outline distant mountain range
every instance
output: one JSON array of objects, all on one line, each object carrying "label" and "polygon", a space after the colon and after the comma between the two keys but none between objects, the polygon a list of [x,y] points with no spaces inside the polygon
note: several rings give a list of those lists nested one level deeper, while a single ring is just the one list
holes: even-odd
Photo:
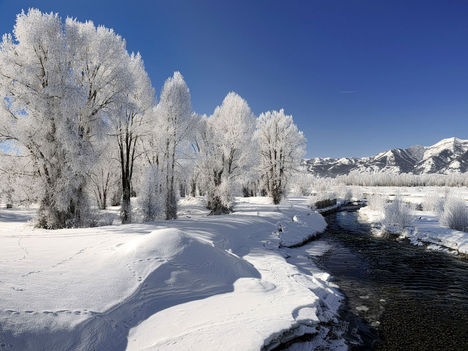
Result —
[{"label": "distant mountain range", "polygon": [[309,172],[315,175],[325,177],[334,177],[347,174],[352,171],[369,172],[406,173],[420,174],[437,173],[441,174],[458,173],[463,173],[468,171],[468,141],[453,137],[442,140],[431,146],[415,146],[405,149],[398,148],[387,151],[374,156],[359,158],[315,158],[303,160],[303,164]]}]

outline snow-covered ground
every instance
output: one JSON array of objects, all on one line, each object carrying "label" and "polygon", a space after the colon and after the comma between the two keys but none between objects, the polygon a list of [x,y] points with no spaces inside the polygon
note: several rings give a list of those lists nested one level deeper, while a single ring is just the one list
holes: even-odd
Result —
[{"label": "snow-covered ground", "polygon": [[[457,251],[464,254],[468,254],[468,233],[451,229],[441,224],[439,217],[436,213],[429,211],[421,211],[416,209],[419,205],[424,204],[425,199],[431,195],[438,194],[441,196],[448,194],[454,195],[465,200],[468,206],[468,188],[464,187],[456,188],[428,187],[353,187],[354,192],[366,195],[381,195],[384,199],[392,200],[398,195],[403,201],[414,205],[411,211],[413,218],[412,225],[406,228],[400,233],[402,238],[408,238],[413,244],[418,245],[429,244],[428,249],[442,249],[446,248]],[[368,207],[364,207],[359,210],[359,214],[361,219],[374,224],[379,224],[384,218],[384,213],[380,210],[374,210]]]},{"label": "snow-covered ground", "polygon": [[313,241],[302,250],[284,248],[323,231],[326,225],[321,215],[307,208],[305,198],[292,198],[278,206],[271,205],[267,198],[238,199],[234,214],[209,217],[198,199],[181,200],[179,220],[142,224],[116,225],[94,228],[55,230],[34,229],[28,221],[34,216],[33,210],[0,210],[0,349],[31,350],[91,350],[157,350],[166,349],[189,350],[258,350],[265,346],[272,347],[302,333],[317,334],[311,345],[327,344],[339,348],[345,347],[341,340],[332,341],[319,323],[336,319],[341,297],[325,273],[319,271],[306,256],[322,253],[327,248],[315,247]]}]

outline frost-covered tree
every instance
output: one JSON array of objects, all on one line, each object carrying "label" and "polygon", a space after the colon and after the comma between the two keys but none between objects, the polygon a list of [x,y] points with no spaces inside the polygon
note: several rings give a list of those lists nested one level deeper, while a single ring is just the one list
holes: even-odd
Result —
[{"label": "frost-covered tree", "polygon": [[242,174],[246,174],[253,165],[256,152],[252,136],[255,128],[255,118],[246,101],[234,92],[230,92],[224,99],[222,104],[216,108],[212,116],[205,120],[206,125],[202,129],[200,140],[201,157],[198,164],[198,168],[203,175],[204,183],[207,194],[207,207],[215,214],[230,212],[233,193],[240,182],[246,179],[240,179]]},{"label": "frost-covered tree", "polygon": [[152,221],[158,218],[162,211],[163,202],[162,189],[162,184],[163,178],[160,171],[156,165],[150,165],[145,168],[143,178],[140,186],[138,200],[138,204],[144,221]]},{"label": "frost-covered tree", "polygon": [[165,209],[165,215],[166,219],[177,219],[176,173],[184,147],[184,143],[188,145],[188,139],[192,132],[195,122],[192,111],[190,95],[190,92],[182,76],[179,72],[175,72],[173,76],[167,79],[162,90],[159,103],[156,109],[157,118],[156,133],[159,137],[161,152],[159,165],[164,177]]},{"label": "frost-covered tree", "polygon": [[300,162],[305,153],[305,146],[306,140],[302,133],[293,122],[293,116],[285,114],[283,108],[279,111],[269,111],[261,114],[257,121],[257,129],[255,133],[259,148],[259,174],[268,193],[272,198],[274,203],[278,204],[284,195],[288,180],[293,173],[299,168]]},{"label": "frost-covered tree", "polygon": [[194,198],[197,194],[197,189],[200,194],[204,191],[202,191],[204,175],[206,171],[200,167],[203,153],[202,150],[204,144],[207,136],[207,117],[205,114],[201,115],[195,114],[194,117],[195,123],[193,127],[193,132],[191,136],[191,145],[190,143],[191,152],[189,172],[187,172],[188,177],[186,179],[188,190],[188,194]]},{"label": "frost-covered tree", "polygon": [[102,141],[95,146],[98,156],[95,164],[90,171],[89,176],[90,183],[89,185],[96,201],[98,208],[103,210],[107,208],[109,198],[112,190],[120,179],[119,166],[118,158],[116,154],[115,149],[112,147],[114,140],[105,136]]},{"label": "frost-covered tree", "polygon": [[44,14],[38,10],[32,9],[18,15],[13,34],[4,35],[0,48],[0,137],[4,140],[11,140],[20,145],[26,154],[32,158],[39,178],[40,184],[38,225],[47,228],[57,228],[84,225],[88,217],[88,203],[85,190],[88,173],[93,164],[95,156],[92,145],[102,125],[102,116],[119,97],[127,77],[121,65],[121,58],[125,52],[125,42],[111,30],[101,27],[96,27],[90,22],[82,23],[68,18],[64,24],[56,13]]},{"label": "frost-covered tree", "polygon": [[27,205],[37,201],[38,185],[37,179],[38,175],[33,164],[33,159],[26,155],[21,154],[18,150],[11,150],[9,145],[0,143],[0,203],[3,202],[8,206]]},{"label": "frost-covered tree", "polygon": [[97,160],[94,144],[103,137],[104,129],[109,128],[109,116],[114,116],[124,105],[128,106],[137,85],[133,71],[137,59],[130,57],[125,47],[125,41],[111,30],[101,26],[97,27],[91,22],[83,23],[68,17],[64,23],[56,13],[44,14],[38,10],[32,9],[19,15],[12,35],[5,35],[0,46],[0,139],[10,140],[20,145],[25,155],[31,157],[40,183],[38,225],[48,228],[56,228],[85,225],[88,218],[88,202],[86,189],[90,173]]},{"label": "frost-covered tree", "polygon": [[154,104],[154,92],[140,55],[132,55],[120,62],[122,66],[127,67],[130,74],[124,94],[111,114],[110,121],[112,130],[111,135],[115,137],[117,142],[119,156],[121,184],[122,188],[122,196],[120,216],[123,223],[131,223],[131,196],[132,180],[135,167],[135,163],[140,154],[138,148],[140,139],[144,137],[147,130],[146,122],[144,118],[147,112]]}]

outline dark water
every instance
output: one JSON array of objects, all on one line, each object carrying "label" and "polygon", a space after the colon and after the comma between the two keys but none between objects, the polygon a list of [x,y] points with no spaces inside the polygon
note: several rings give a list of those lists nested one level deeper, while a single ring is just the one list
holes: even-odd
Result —
[{"label": "dark water", "polygon": [[332,247],[325,255],[315,259],[317,264],[332,275],[347,299],[349,310],[360,317],[373,331],[363,333],[365,344],[361,349],[392,350],[468,350],[468,261],[440,252],[435,252],[387,237],[378,237],[373,234],[370,226],[359,223],[355,212],[340,212],[326,216],[329,226],[327,230],[319,239],[328,242]]}]

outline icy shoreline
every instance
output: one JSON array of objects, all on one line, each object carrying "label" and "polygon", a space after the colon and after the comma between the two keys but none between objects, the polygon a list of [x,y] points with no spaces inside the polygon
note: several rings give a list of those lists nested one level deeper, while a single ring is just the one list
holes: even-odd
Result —
[{"label": "icy shoreline", "polygon": [[235,213],[223,216],[207,216],[196,201],[182,203],[180,220],[147,224],[118,225],[96,228],[50,231],[34,229],[24,224],[0,222],[0,274],[2,299],[0,303],[0,343],[25,350],[41,348],[56,350],[67,348],[80,349],[94,348],[108,350],[197,349],[231,349],[258,350],[306,333],[318,333],[316,342],[330,342],[320,337],[319,323],[336,318],[342,298],[325,273],[320,271],[310,262],[308,271],[296,263],[307,256],[292,257],[279,247],[286,242],[298,242],[325,229],[326,223],[321,215],[308,209],[306,198],[292,198],[278,206],[271,205],[266,198],[238,199]]},{"label": "icy shoreline", "polygon": [[[406,228],[401,232],[394,232],[402,239],[407,238],[412,244],[417,246],[426,245],[430,249],[453,251],[463,254],[468,254],[468,233],[455,230],[441,226],[438,219],[433,213],[425,211],[412,211],[414,218],[412,225]],[[364,207],[359,210],[359,218],[369,223],[376,225],[380,224],[383,218],[383,214],[379,211],[372,210],[368,207]]]}]

